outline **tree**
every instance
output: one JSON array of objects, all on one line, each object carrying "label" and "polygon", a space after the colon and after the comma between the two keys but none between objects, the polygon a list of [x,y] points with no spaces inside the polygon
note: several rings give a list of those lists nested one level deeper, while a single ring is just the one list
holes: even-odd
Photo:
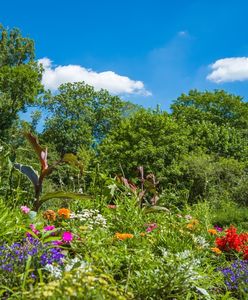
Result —
[{"label": "tree", "polygon": [[102,142],[99,147],[99,160],[103,169],[108,171],[113,174],[120,174],[122,169],[126,177],[135,177],[136,173],[137,167],[142,165],[147,173],[152,172],[161,177],[166,176],[166,170],[174,160],[179,160],[188,150],[187,127],[182,127],[175,122],[166,112],[156,112],[143,109],[137,112],[130,117],[122,120],[117,128],[111,131]]},{"label": "tree", "polygon": [[[90,148],[92,144],[96,144],[101,141],[108,131],[119,123],[123,113],[123,109],[127,107],[127,103],[121,100],[119,97],[110,95],[106,90],[95,91],[93,87],[88,85],[83,82],[77,82],[75,83],[69,83],[61,85],[56,95],[49,95],[45,101],[45,105],[50,115],[45,124],[45,128],[43,134],[43,138],[48,142],[54,143],[58,152],[61,153],[69,152],[76,153],[81,145]],[[129,105],[132,110],[135,105]]]},{"label": "tree", "polygon": [[188,123],[192,124],[196,122],[208,121],[214,123],[218,125],[223,125],[235,127],[241,129],[248,129],[248,104],[242,101],[242,97],[233,95],[226,92],[222,90],[216,90],[213,92],[201,92],[196,90],[192,90],[187,94],[182,94],[174,103],[171,107],[172,111],[172,115],[178,120],[182,120]]},{"label": "tree", "polygon": [[42,90],[41,79],[42,73],[42,69],[34,60],[34,43],[31,39],[23,37],[18,29],[7,30],[0,24],[0,132],[2,137],[7,135],[7,131],[18,118],[18,111],[25,111],[28,105],[33,105],[37,100],[37,96]]}]

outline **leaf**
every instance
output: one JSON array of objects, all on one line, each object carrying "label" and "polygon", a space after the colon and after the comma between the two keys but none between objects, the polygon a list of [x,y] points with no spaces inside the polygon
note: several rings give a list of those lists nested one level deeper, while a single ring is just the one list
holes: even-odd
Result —
[{"label": "leaf", "polygon": [[39,144],[37,137],[36,137],[30,133],[27,133],[26,131],[25,135],[28,140],[35,151],[38,155],[41,165],[42,170],[46,170],[48,168],[47,157],[47,148],[45,149],[42,148]]},{"label": "leaf", "polygon": [[19,171],[24,174],[28,177],[35,187],[37,187],[39,184],[39,178],[37,172],[30,166],[22,165],[18,163],[14,163],[14,168],[15,168]]},{"label": "leaf", "polygon": [[45,194],[40,200],[41,203],[43,203],[48,200],[54,198],[60,198],[64,199],[67,198],[75,200],[79,199],[80,200],[86,200],[91,198],[91,196],[87,195],[83,195],[79,193],[67,192],[61,191],[57,191],[59,192],[54,192]]},{"label": "leaf", "polygon": [[202,295],[206,296],[206,299],[211,299],[210,295],[209,294],[204,288],[196,287],[196,288]]},{"label": "leaf", "polygon": [[64,162],[73,163],[73,164],[77,163],[78,159],[77,159],[76,155],[75,155],[71,153],[68,153],[64,154],[62,161]]},{"label": "leaf", "polygon": [[145,208],[145,213],[152,213],[161,212],[165,212],[169,213],[171,211],[165,207],[159,206],[150,206],[152,207]]},{"label": "leaf", "polygon": [[78,168],[82,171],[84,170],[84,167],[82,163],[78,160],[77,156],[71,153],[67,153],[63,155],[62,161]]},{"label": "leaf", "polygon": [[151,199],[150,202],[151,200],[152,205],[154,205],[155,206],[159,199],[159,196],[155,194]]},{"label": "leaf", "polygon": [[114,194],[117,188],[117,185],[116,184],[112,184],[107,186],[110,191],[110,194],[113,198],[114,196]]},{"label": "leaf", "polygon": [[135,193],[137,189],[137,186],[129,180],[126,178],[122,176],[117,176],[116,178],[118,182],[122,183],[125,187],[129,188],[133,193]]},{"label": "leaf", "polygon": [[43,243],[49,243],[47,242],[57,241],[61,240],[61,238],[57,236],[49,236],[51,237],[47,237],[47,238],[43,240]]}]

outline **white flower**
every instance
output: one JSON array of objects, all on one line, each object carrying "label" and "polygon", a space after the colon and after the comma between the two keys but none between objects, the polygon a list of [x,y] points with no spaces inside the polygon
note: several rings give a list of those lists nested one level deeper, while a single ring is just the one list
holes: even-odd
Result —
[{"label": "white flower", "polygon": [[76,219],[88,226],[89,229],[93,229],[94,226],[102,227],[105,228],[107,224],[107,222],[105,218],[100,214],[99,210],[95,209],[85,209],[81,211],[71,215],[71,218]]},{"label": "white flower", "polygon": [[194,242],[203,248],[209,248],[210,246],[208,242],[206,241],[204,237],[200,236],[193,236],[193,238]]},{"label": "white flower", "polygon": [[54,278],[58,279],[62,277],[62,271],[61,267],[55,266],[50,264],[46,264],[44,268],[51,273],[51,274]]}]

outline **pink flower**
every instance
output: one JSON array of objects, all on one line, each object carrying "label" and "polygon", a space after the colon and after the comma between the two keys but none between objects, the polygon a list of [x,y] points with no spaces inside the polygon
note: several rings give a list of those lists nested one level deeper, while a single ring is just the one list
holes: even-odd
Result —
[{"label": "pink flower", "polygon": [[156,223],[153,223],[149,224],[145,224],[146,228],[147,226],[146,232],[150,232],[154,230],[154,229],[158,227]]},{"label": "pink flower", "polygon": [[34,224],[30,224],[30,227],[33,233],[37,235],[40,233],[39,230],[36,229]]},{"label": "pink flower", "polygon": [[55,227],[55,226],[52,225],[48,226],[50,225],[44,227],[45,232],[46,231],[50,231],[56,228]]},{"label": "pink flower", "polygon": [[22,212],[22,213],[27,214],[30,212],[30,208],[29,208],[26,206],[21,206],[20,208]]},{"label": "pink flower", "polygon": [[73,238],[73,234],[70,232],[64,232],[62,236],[62,240],[65,242],[71,242]]},{"label": "pink flower", "polygon": [[222,228],[217,225],[214,226],[214,227],[217,231],[222,232],[223,230],[223,228]]},{"label": "pink flower", "polygon": [[52,242],[53,244],[54,245],[59,246],[63,244],[64,243],[60,240],[57,240]]}]

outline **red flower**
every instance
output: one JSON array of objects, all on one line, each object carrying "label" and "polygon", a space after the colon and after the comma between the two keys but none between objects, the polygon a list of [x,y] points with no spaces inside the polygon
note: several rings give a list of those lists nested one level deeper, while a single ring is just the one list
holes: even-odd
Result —
[{"label": "red flower", "polygon": [[[225,231],[226,235],[222,237],[217,237],[215,241],[216,244],[218,248],[222,250],[227,252],[233,250],[239,252],[243,252],[246,247],[247,247],[246,244],[248,240],[248,234],[244,233],[238,234],[236,228],[232,226],[229,227],[231,228],[229,228]],[[248,251],[247,249],[247,253],[248,255]]]}]

